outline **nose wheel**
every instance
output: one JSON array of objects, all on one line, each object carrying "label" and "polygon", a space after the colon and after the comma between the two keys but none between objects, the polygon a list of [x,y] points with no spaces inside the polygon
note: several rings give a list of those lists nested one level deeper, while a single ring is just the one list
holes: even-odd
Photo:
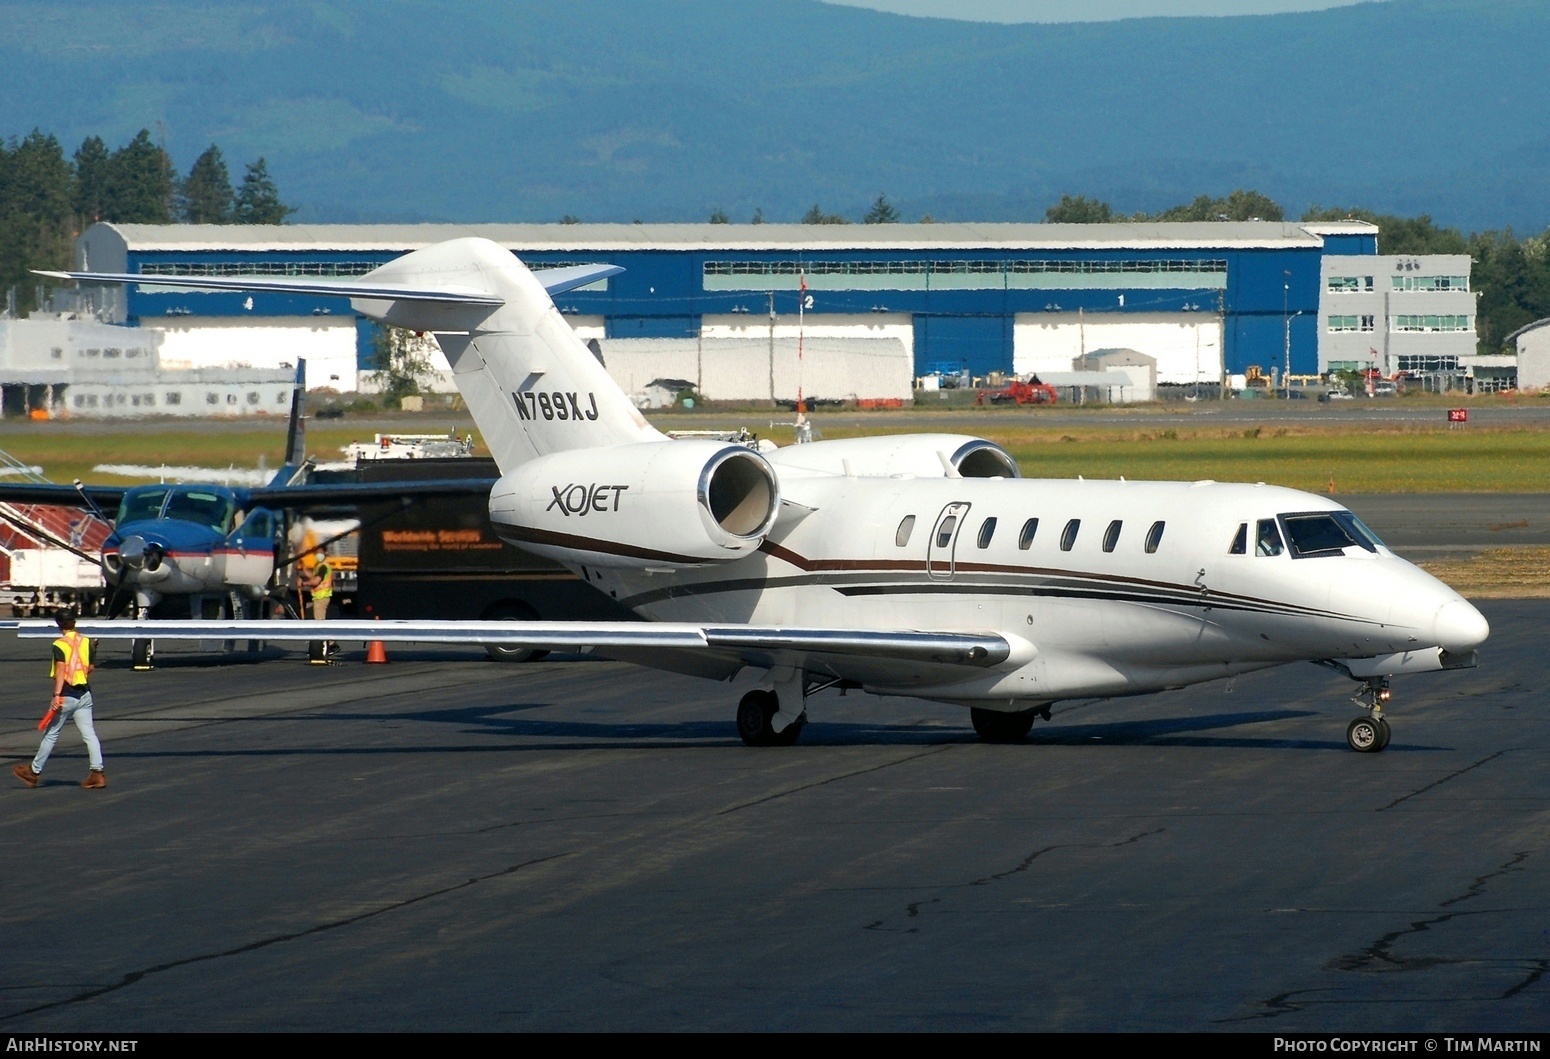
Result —
[{"label": "nose wheel", "polygon": [[1392,697],[1387,680],[1382,678],[1371,678],[1365,682],[1363,689],[1352,699],[1355,704],[1368,711],[1368,716],[1359,717],[1349,723],[1346,733],[1348,744],[1354,751],[1365,753],[1381,752],[1389,743],[1391,735],[1390,727],[1382,715],[1382,705]]}]

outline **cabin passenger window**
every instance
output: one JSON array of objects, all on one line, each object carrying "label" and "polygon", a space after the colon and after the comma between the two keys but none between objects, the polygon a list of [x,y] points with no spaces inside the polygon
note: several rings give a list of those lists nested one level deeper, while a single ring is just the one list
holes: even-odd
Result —
[{"label": "cabin passenger window", "polygon": [[907,546],[915,524],[916,516],[912,514],[904,517],[898,527],[895,538],[896,546],[901,547]]},{"label": "cabin passenger window", "polygon": [[1019,550],[1028,550],[1035,537],[1040,520],[1036,518],[1030,518],[1023,525],[1019,535],[1018,546]]},{"label": "cabin passenger window", "polygon": [[1283,553],[1283,543],[1275,519],[1267,519],[1258,521],[1256,540],[1256,555],[1263,556],[1276,556]]},{"label": "cabin passenger window", "polygon": [[1108,526],[1105,532],[1102,545],[1103,551],[1107,553],[1113,552],[1118,542],[1122,527],[1122,520],[1113,520]]},{"label": "cabin passenger window", "polygon": [[1243,523],[1238,527],[1229,550],[1229,554],[1240,555],[1246,554],[1247,548],[1247,524]]},{"label": "cabin passenger window", "polygon": [[980,528],[977,539],[977,548],[984,549],[988,547],[995,531],[997,523],[997,519],[993,517],[986,518]]},{"label": "cabin passenger window", "polygon": [[946,548],[951,544],[957,519],[957,515],[948,515],[940,524],[936,540],[936,548]]},{"label": "cabin passenger window", "polygon": [[1080,519],[1071,519],[1064,528],[1060,542],[1060,550],[1065,551],[1070,551],[1074,545],[1080,528]]},{"label": "cabin passenger window", "polygon": [[1164,521],[1157,521],[1152,524],[1145,538],[1144,549],[1147,554],[1152,554],[1157,551],[1164,533],[1165,525]]}]

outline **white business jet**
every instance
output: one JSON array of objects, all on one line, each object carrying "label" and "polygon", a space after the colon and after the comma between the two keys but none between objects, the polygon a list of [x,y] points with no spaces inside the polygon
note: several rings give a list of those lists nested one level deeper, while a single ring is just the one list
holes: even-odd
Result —
[{"label": "white business jet", "polygon": [[[750,665],[767,673],[736,709],[736,731],[750,745],[794,744],[806,720],[806,698],[825,688],[851,689],[965,705],[982,739],[1016,742],[1055,701],[1150,693],[1295,662],[1317,662],[1361,682],[1346,739],[1355,751],[1380,752],[1388,742],[1388,676],[1473,666],[1490,628],[1477,610],[1447,586],[1397,556],[1351,513],[1325,497],[1260,484],[1028,480],[1004,450],[985,439],[939,434],[824,441],[767,452],[710,440],[671,440],[650,426],[558,313],[543,282],[512,254],[491,241],[470,238],[445,242],[405,255],[356,280],[177,277],[178,285],[349,296],[353,308],[379,321],[435,334],[502,474],[489,499],[492,522],[506,541],[561,562],[649,623],[420,621],[330,622],[333,639],[473,643],[583,650],[663,669],[726,680]],[[99,637],[313,639],[308,622],[80,622],[81,631]],[[136,275],[62,273],[83,281],[146,283]],[[581,266],[577,283],[620,271],[612,266]],[[52,625],[22,623],[22,635],[52,635]]]}]

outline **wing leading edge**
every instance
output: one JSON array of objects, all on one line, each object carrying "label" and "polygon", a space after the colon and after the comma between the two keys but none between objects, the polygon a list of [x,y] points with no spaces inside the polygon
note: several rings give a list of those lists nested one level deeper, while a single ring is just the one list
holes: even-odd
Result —
[{"label": "wing leading edge", "polygon": [[[338,640],[486,645],[493,644],[560,650],[625,648],[698,649],[753,655],[777,653],[862,656],[978,667],[995,666],[1011,655],[1011,645],[999,634],[906,630],[866,630],[643,622],[512,622],[497,621],[365,620],[207,620],[102,621],[82,620],[76,627],[85,635],[99,639],[217,640],[244,639],[285,641]],[[53,621],[0,622],[16,628],[21,637],[37,638],[58,636]]]}]

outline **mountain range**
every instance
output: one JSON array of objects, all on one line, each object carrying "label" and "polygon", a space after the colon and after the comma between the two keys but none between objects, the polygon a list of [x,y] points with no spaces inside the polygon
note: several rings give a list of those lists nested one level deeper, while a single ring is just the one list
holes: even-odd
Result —
[{"label": "mountain range", "polygon": [[564,3],[261,0],[0,2],[0,136],[38,129],[57,134],[69,152],[93,133],[115,146],[148,127],[184,169],[213,141],[235,164],[263,155],[299,221],[703,221],[718,207],[735,220],[794,221],[814,204],[857,220],[881,192],[910,220],[1037,220],[1064,192],[1106,199],[1121,211],[1154,210],[1244,186],[1272,196],[1294,217],[1313,203],[1432,217],[1467,230],[1512,227],[1524,234],[1550,226],[1550,97],[1543,66],[1550,49],[1550,5],[1541,0],[1386,0],[1302,14],[1009,25],[906,17],[806,0],[568,0]]}]

